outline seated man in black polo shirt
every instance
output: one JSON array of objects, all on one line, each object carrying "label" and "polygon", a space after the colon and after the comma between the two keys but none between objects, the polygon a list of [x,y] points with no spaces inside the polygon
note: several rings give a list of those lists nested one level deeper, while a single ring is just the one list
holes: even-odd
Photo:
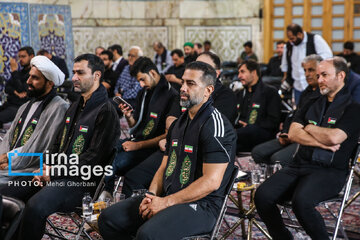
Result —
[{"label": "seated man in black polo shirt", "polygon": [[119,140],[117,145],[118,151],[113,163],[113,175],[105,178],[105,191],[101,197],[111,197],[110,193],[113,191],[115,178],[115,174],[122,176],[128,171],[140,163],[157,150],[157,147],[160,140],[166,138],[165,127],[166,117],[175,98],[178,94],[165,79],[164,75],[160,75],[156,66],[148,57],[139,57],[134,63],[130,71],[131,76],[136,77],[143,89],[138,92],[136,105],[134,114],[131,108],[124,104],[119,105],[130,127],[131,139]]},{"label": "seated man in black polo shirt", "polygon": [[341,59],[335,57],[323,61],[317,66],[318,83],[322,96],[316,100],[307,102],[307,106],[298,110],[290,127],[289,136],[291,140],[300,144],[299,148],[291,165],[278,171],[263,183],[256,191],[255,202],[258,213],[266,225],[269,232],[273,239],[294,239],[284,224],[277,204],[291,199],[293,210],[299,222],[312,239],[329,239],[324,221],[315,207],[318,203],[335,196],[340,192],[345,182],[348,171],[350,156],[357,144],[360,132],[360,105],[353,102],[344,83],[348,69],[345,62]]},{"label": "seated man in black polo shirt", "polygon": [[[256,163],[260,163],[273,164],[277,162],[280,162],[282,166],[288,165],[292,161],[292,157],[295,152],[297,147],[297,143],[292,142],[288,137],[288,131],[294,115],[294,112],[289,113],[284,122],[283,127],[277,138],[260,144],[253,148],[252,153],[253,158]],[[314,54],[309,56],[308,56],[302,61],[302,65],[305,73],[306,80],[309,85],[301,94],[298,106],[298,108],[302,108],[308,100],[321,96],[318,86],[317,75],[316,69],[318,64],[323,60],[320,56]]]},{"label": "seated man in black polo shirt", "polygon": [[274,138],[280,123],[280,114],[281,100],[275,88],[267,85],[263,84],[260,78],[260,71],[259,64],[252,60],[245,60],[240,64],[238,77],[244,87],[244,88],[236,93],[237,99],[238,117],[235,123],[238,137],[237,147],[237,151],[251,151],[254,146]]},{"label": "seated man in black polo shirt", "polygon": [[161,165],[154,177],[148,193],[144,196],[140,196],[129,198],[106,209],[99,217],[99,228],[103,239],[130,239],[136,235],[136,239],[155,239],[159,240],[166,239],[181,239],[187,236],[210,232],[215,224],[225,193],[225,189],[231,175],[235,154],[235,147],[236,135],[230,122],[212,106],[211,93],[213,92],[216,78],[216,72],[210,65],[200,62],[192,62],[186,66],[181,89],[181,106],[188,109],[170,128],[167,137],[167,148]]},{"label": "seated man in black polo shirt", "polygon": [[[141,163],[126,173],[122,191],[127,197],[131,196],[133,189],[141,189],[148,188],[157,170],[160,166],[165,148],[166,140],[165,138],[159,142],[160,149],[147,158]],[[216,54],[209,52],[204,52],[198,56],[197,61],[207,63],[215,69],[217,75],[217,79],[211,97],[213,100],[213,106],[221,113],[232,123],[234,123],[236,116],[236,98],[234,93],[228,88],[222,84],[218,78],[220,74],[220,58]],[[179,100],[173,102],[171,109],[168,114],[166,122],[166,129],[168,129],[172,122],[180,116],[186,109],[181,107],[179,104]]]}]

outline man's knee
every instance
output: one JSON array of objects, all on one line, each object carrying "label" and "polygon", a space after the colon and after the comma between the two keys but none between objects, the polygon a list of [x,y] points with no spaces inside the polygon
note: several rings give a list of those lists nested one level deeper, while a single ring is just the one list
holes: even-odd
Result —
[{"label": "man's knee", "polygon": [[42,219],[46,219],[48,216],[52,214],[46,206],[46,204],[42,204],[41,202],[37,201],[37,199],[31,198],[26,204],[24,211],[25,216],[29,216],[33,218],[34,220],[34,221]]},{"label": "man's knee", "polygon": [[256,191],[254,201],[255,199],[255,204],[257,207],[258,208],[265,208],[271,205],[275,205],[276,203],[276,199],[273,193],[269,187],[268,189],[268,185],[260,185],[258,189]]},{"label": "man's knee", "polygon": [[[160,230],[161,229],[159,229],[155,227],[151,224],[147,224],[145,223],[139,228],[136,235],[136,239],[139,240],[153,240],[160,239],[158,235]],[[160,227],[163,228],[163,227],[164,226]]]},{"label": "man's knee", "polygon": [[106,211],[106,210],[102,212],[99,217],[98,222],[99,229],[102,236],[106,236],[112,232],[113,230],[112,226],[114,226],[112,222],[113,217],[114,217],[111,213],[111,211]]},{"label": "man's knee", "polygon": [[263,163],[265,161],[264,157],[265,157],[262,150],[263,150],[261,145],[258,145],[254,147],[251,153],[252,158],[253,158],[256,163]]},{"label": "man's knee", "polygon": [[311,196],[300,196],[294,195],[292,199],[292,208],[294,212],[297,216],[302,216],[304,213],[305,215],[309,212],[307,211],[311,211],[315,208],[316,204],[315,202],[311,200]]}]

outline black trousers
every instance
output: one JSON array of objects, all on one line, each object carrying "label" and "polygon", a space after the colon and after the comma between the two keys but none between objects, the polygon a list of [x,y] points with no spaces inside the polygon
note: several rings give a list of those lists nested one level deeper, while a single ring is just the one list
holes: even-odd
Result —
[{"label": "black trousers", "polygon": [[274,164],[276,161],[280,162],[282,166],[287,166],[291,163],[293,159],[293,155],[296,151],[297,145],[296,143],[292,143],[288,145],[284,146],[280,144],[278,139],[274,139],[269,141],[268,141],[258,145],[254,147],[251,154],[255,162],[258,163]]},{"label": "black trousers", "polygon": [[4,105],[0,107],[0,128],[2,128],[4,123],[10,122],[13,121],[16,115],[17,111],[19,107],[20,106],[13,105],[6,103]]},{"label": "black trousers", "polygon": [[277,205],[291,199],[293,211],[299,222],[309,236],[314,240],[318,240],[329,239],[323,218],[315,208],[319,202],[329,199],[337,195],[341,190],[346,180],[346,172],[336,169],[330,168],[298,167],[300,168],[290,167],[285,167],[272,176],[259,186],[255,194],[255,204],[259,215],[266,225],[269,232],[274,240],[280,240],[293,239],[290,231],[285,227]]},{"label": "black trousers", "polygon": [[112,164],[113,168],[113,175],[105,177],[105,190],[109,192],[112,192],[114,188],[115,179],[115,175],[122,176],[123,176],[130,170],[139,164],[143,161],[149,156],[156,151],[156,148],[149,148],[132,151],[127,152],[123,150],[122,145],[125,141],[128,141],[128,139],[124,139],[126,140],[118,140],[117,145],[117,154]]},{"label": "black trousers", "polygon": [[167,240],[171,239],[174,240],[193,235],[211,232],[216,222],[216,218],[208,208],[208,203],[201,201],[177,205],[164,209],[148,220],[143,220],[139,214],[139,206],[142,200],[142,197],[131,197],[106,209],[101,214],[98,223],[101,235],[104,240],[122,240],[133,239],[132,236],[136,236],[136,240]]},{"label": "black trousers", "polygon": [[132,194],[133,190],[138,189],[148,189],[156,172],[160,166],[163,158],[164,153],[159,150],[151,155],[146,159],[138,165],[126,173],[124,183],[122,190],[122,194],[123,192],[128,199]]},{"label": "black trousers", "polygon": [[248,125],[245,127],[238,128],[236,129],[237,135],[237,152],[245,152],[252,151],[253,148],[257,145],[272,139],[275,137],[274,133],[266,129],[260,127],[256,125]]},{"label": "black trousers", "polygon": [[[1,186],[0,191],[1,195],[12,197],[22,200],[26,203],[23,216],[19,228],[19,240],[40,240],[44,235],[47,217],[56,212],[71,212],[77,207],[81,206],[83,197],[85,192],[93,192],[94,188],[71,186],[69,185],[75,182],[67,180],[58,180],[53,183],[63,184],[65,187],[55,186],[46,186],[42,188],[41,187],[29,186],[20,187],[14,186]],[[18,181],[31,181],[32,177],[27,177],[26,178],[22,178]]]}]

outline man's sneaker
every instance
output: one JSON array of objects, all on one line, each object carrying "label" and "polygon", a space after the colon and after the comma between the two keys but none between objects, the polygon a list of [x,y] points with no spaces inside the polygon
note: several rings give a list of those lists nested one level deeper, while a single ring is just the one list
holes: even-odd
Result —
[{"label": "man's sneaker", "polygon": [[107,198],[111,200],[109,201],[113,201],[113,197],[112,194],[105,190],[100,194],[100,195],[98,199],[99,201],[103,201]]}]

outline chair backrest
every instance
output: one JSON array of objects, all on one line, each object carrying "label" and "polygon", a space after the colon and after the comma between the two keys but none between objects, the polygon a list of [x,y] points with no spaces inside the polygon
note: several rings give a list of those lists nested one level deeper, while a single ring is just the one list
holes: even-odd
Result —
[{"label": "chair backrest", "polygon": [[[100,181],[99,182],[93,197],[92,200],[93,202],[97,200],[101,193],[104,187],[105,174],[104,173]],[[110,156],[108,164],[110,164],[111,165],[113,161],[114,160],[117,153],[117,148],[113,148],[113,149]]]},{"label": "chair backrest", "polygon": [[237,177],[237,176],[239,169],[238,167],[234,165],[233,171],[226,188],[226,192],[220,213],[218,217],[210,238],[210,240],[214,239],[216,236],[219,230],[224,216],[227,208],[227,202],[229,194],[231,194],[235,180]]},{"label": "chair backrest", "polygon": [[0,236],[1,239],[7,240],[11,239],[17,229],[21,219],[23,209],[24,209],[25,205],[23,202],[14,198],[8,197],[6,196],[2,196],[2,201],[3,209],[1,225],[2,231],[3,236]]},{"label": "chair backrest", "polygon": [[354,165],[355,167],[355,165],[358,160],[360,152],[360,144],[359,141],[356,148],[354,148],[354,151],[351,157],[350,163],[350,167],[351,169]]}]

